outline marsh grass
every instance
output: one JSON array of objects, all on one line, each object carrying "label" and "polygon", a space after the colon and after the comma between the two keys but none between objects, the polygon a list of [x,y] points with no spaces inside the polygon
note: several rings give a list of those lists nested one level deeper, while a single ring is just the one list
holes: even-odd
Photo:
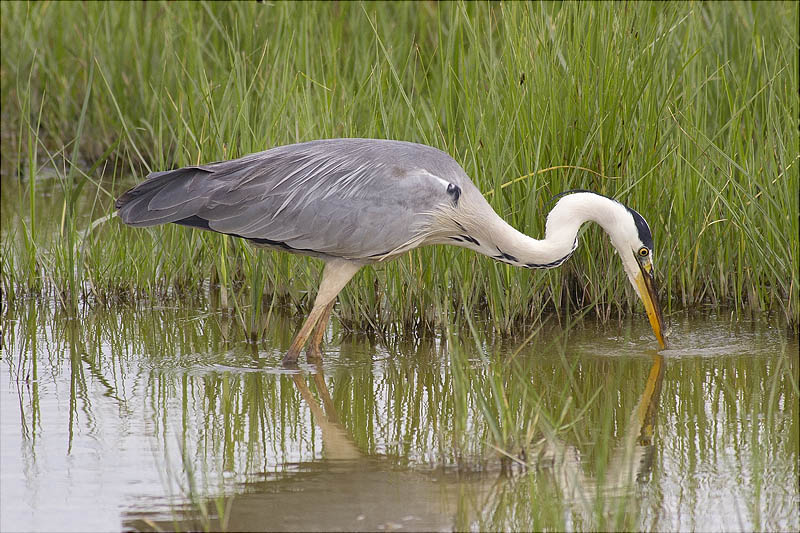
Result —
[{"label": "marsh grass", "polygon": [[[654,228],[657,266],[667,313],[683,308],[729,307],[733,313],[778,315],[796,332],[798,325],[798,78],[797,3],[670,4],[298,3],[2,3],[2,238],[0,268],[4,298],[51,290],[72,310],[82,303],[157,300],[200,290],[234,313],[251,338],[257,338],[271,306],[278,303],[306,311],[311,304],[321,266],[314,260],[254,250],[235,239],[174,227],[139,230],[125,227],[115,218],[95,223],[112,212],[113,199],[152,171],[236,157],[278,145],[325,137],[384,137],[427,143],[448,152],[461,163],[498,212],[519,230],[540,237],[550,197],[566,189],[588,188],[617,198],[641,212]],[[379,330],[441,328],[448,313],[479,312],[500,333],[521,322],[536,323],[546,309],[562,317],[584,309],[605,320],[639,309],[620,267],[599,228],[588,227],[573,260],[559,270],[530,274],[457,249],[437,247],[416,251],[398,261],[362,271],[340,296],[339,313],[346,327]]]}]

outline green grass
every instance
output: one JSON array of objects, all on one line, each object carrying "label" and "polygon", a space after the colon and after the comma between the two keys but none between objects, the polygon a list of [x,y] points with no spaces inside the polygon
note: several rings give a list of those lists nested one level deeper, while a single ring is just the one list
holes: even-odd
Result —
[{"label": "green grass", "polygon": [[[461,163],[498,212],[514,226],[534,236],[542,235],[549,197],[565,189],[588,188],[617,198],[643,213],[654,229],[657,266],[667,313],[686,308],[725,308],[737,313],[777,315],[797,332],[799,308],[798,221],[798,7],[796,3],[671,4],[299,3],[1,3],[2,68],[2,229],[0,286],[6,299],[51,291],[71,310],[83,303],[156,300],[202,291],[230,306],[254,338],[271,304],[282,303],[308,310],[320,271],[319,262],[283,254],[254,252],[237,240],[181,228],[131,229],[112,218],[83,235],[92,222],[112,212],[113,198],[154,170],[235,157],[283,144],[327,137],[384,137],[427,143],[447,151]],[[481,312],[495,330],[508,333],[517,322],[536,322],[545,310],[571,314],[580,308],[607,319],[639,308],[619,263],[598,227],[585,230],[580,248],[566,266],[551,272],[531,274],[455,248],[438,247],[417,251],[396,262],[360,273],[341,295],[339,313],[347,328],[432,329],[469,310]]]}]

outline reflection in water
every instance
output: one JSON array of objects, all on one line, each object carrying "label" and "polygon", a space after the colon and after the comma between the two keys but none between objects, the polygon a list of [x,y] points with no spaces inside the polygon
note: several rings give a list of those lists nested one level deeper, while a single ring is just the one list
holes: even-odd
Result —
[{"label": "reflection in water", "polygon": [[[302,365],[303,374],[287,372],[278,365],[297,323],[274,313],[265,328],[270,345],[249,345],[226,315],[193,311],[194,304],[157,309],[93,310],[75,320],[37,302],[8,310],[3,317],[3,342],[0,363],[0,530],[53,530],[69,523],[82,530],[227,528],[231,529],[451,529],[468,530],[584,529],[695,530],[722,529],[798,529],[799,431],[797,343],[774,330],[715,321],[674,322],[687,345],[674,344],[669,354],[641,357],[646,331],[622,327],[606,345],[591,324],[573,327],[566,342],[563,330],[544,331],[509,361],[522,340],[494,339],[478,330],[445,349],[440,339],[407,339],[387,347],[371,345],[364,337],[350,336],[318,366]],[[506,476],[495,446],[522,462]],[[721,346],[736,348],[720,356]]]},{"label": "reflection in water", "polygon": [[545,437],[536,451],[537,467],[548,467],[565,501],[577,503],[583,512],[586,523],[591,523],[591,516],[594,511],[599,492],[605,496],[603,500],[607,510],[620,502],[614,498],[626,497],[633,488],[635,480],[644,480],[652,467],[654,447],[652,441],[661,385],[664,376],[662,355],[652,354],[653,362],[642,394],[632,412],[623,437],[611,456],[602,482],[584,473],[584,463],[577,448],[566,444],[556,436],[553,428],[543,427]]},{"label": "reflection in water", "polygon": [[[451,522],[447,494],[442,491],[439,483],[427,476],[399,468],[385,458],[365,456],[357,447],[348,431],[341,425],[323,373],[322,365],[318,364],[310,376],[297,373],[290,377],[311,414],[315,424],[321,430],[322,459],[292,463],[280,474],[264,474],[235,488],[235,494],[218,501],[207,502],[201,507],[225,510],[200,525],[194,518],[181,522],[137,518],[133,512],[125,522],[126,527],[137,530],[191,529],[201,525],[206,529],[239,531],[282,530],[318,531],[327,530],[371,531],[401,528],[428,531],[451,529]],[[319,401],[307,383],[309,378],[316,391]]]},{"label": "reflection in water", "polygon": [[[452,515],[458,509],[458,523],[474,525],[482,514],[490,516],[506,505],[504,494],[517,480],[509,479],[507,469],[499,466],[505,456],[495,457],[498,465],[464,483],[463,476],[443,476],[435,479],[431,474],[401,470],[385,458],[365,456],[357,447],[348,431],[341,425],[321,367],[319,363],[308,377],[298,373],[291,377],[322,435],[323,460],[295,464],[280,475],[241,484],[233,495],[216,502],[216,507],[225,511],[205,525],[213,530],[228,529],[235,531],[270,530],[319,530],[332,528],[350,530],[378,530],[399,528],[428,531],[453,528]],[[585,466],[577,449],[563,441],[542,418],[538,421],[544,437],[532,450],[530,466],[549,473],[552,484],[580,515],[584,524],[592,524],[598,493],[602,493],[606,513],[613,509],[621,497],[628,496],[637,479],[641,480],[652,465],[653,433],[663,373],[663,356],[654,353],[652,366],[638,402],[633,409],[621,444],[614,450],[604,481],[600,483],[584,471]],[[453,490],[455,481],[461,481],[462,497],[469,492],[471,500],[481,493],[480,507],[458,505]],[[164,529],[175,522],[156,523],[149,520],[145,522],[132,517],[126,524],[134,529]],[[191,521],[179,525],[179,529],[191,529],[197,523]],[[309,385],[309,379],[316,391],[316,398]],[[213,502],[207,502],[205,507],[212,507]]]},{"label": "reflection in water", "polygon": [[321,429],[325,456],[328,460],[355,460],[362,457],[351,437],[338,421],[338,416],[326,385],[321,364],[318,364],[316,371],[312,376],[318,392],[323,402],[324,411],[313,396],[302,375],[298,373],[292,376],[295,385],[311,411],[317,426]]},{"label": "reflection in water", "polygon": [[[542,529],[546,523],[559,523],[561,529],[637,529],[629,519],[636,516],[636,507],[639,503],[636,493],[641,484],[647,482],[653,465],[654,445],[653,438],[662,382],[664,378],[664,357],[653,352],[651,366],[637,403],[632,407],[624,433],[601,468],[595,470],[579,447],[567,442],[545,418],[537,418],[537,424],[542,437],[528,449],[526,467],[531,469],[529,476],[512,476],[497,483],[472,486],[471,509],[461,509],[462,524],[492,529],[497,523],[498,513],[506,522],[522,528]],[[530,501],[535,501],[544,508],[533,512],[524,508]],[[535,480],[535,489],[524,490],[531,480]],[[519,494],[528,494],[530,498],[529,502],[522,501]]]}]

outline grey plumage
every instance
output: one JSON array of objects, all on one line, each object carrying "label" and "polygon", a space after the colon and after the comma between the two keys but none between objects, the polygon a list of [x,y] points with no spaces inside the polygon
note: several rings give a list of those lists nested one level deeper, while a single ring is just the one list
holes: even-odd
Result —
[{"label": "grey plumage", "polygon": [[419,244],[433,232],[434,212],[459,199],[452,193],[475,188],[460,166],[448,155],[432,147],[400,141],[359,139],[330,139],[278,147],[238,159],[154,173],[144,182],[119,198],[116,205],[123,222],[133,226],[148,226],[172,222],[216,231],[250,239],[254,244],[285,249],[312,256],[344,258],[369,262],[400,253]]}]

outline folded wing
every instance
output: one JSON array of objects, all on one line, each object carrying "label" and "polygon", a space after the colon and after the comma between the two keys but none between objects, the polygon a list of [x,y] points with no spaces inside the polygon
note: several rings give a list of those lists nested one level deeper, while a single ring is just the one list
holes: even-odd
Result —
[{"label": "folded wing", "polygon": [[372,259],[420,243],[432,221],[430,215],[440,203],[450,201],[447,194],[448,174],[463,175],[463,171],[449,156],[432,148],[405,142],[356,139],[336,139],[279,147],[234,160],[153,173],[148,179],[119,198],[116,205],[125,224],[140,226],[175,223],[242,237],[261,244],[275,245],[299,251],[353,259]]}]

